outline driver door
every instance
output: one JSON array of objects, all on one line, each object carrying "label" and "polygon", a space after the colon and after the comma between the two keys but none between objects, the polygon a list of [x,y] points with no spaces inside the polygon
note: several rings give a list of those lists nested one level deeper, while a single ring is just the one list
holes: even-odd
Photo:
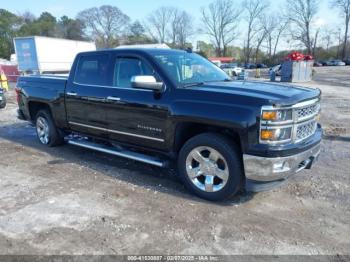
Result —
[{"label": "driver door", "polygon": [[149,64],[144,59],[133,56],[116,56],[114,59],[113,86],[110,90],[106,113],[110,139],[129,144],[151,147],[157,149],[161,149],[165,148],[166,126],[169,109],[168,97],[166,89],[163,93],[158,93],[152,90],[139,88],[133,88],[131,84],[131,77],[139,75],[157,75]]}]

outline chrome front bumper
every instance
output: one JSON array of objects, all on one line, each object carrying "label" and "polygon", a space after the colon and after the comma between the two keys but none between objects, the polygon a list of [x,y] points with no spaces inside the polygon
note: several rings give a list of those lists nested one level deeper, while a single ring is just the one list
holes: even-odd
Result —
[{"label": "chrome front bumper", "polygon": [[318,157],[320,153],[320,144],[319,144],[308,150],[298,154],[290,156],[284,157],[268,158],[249,155],[244,154],[243,157],[245,173],[246,179],[255,181],[264,182],[283,180],[296,173],[304,169],[309,169],[313,163]]}]

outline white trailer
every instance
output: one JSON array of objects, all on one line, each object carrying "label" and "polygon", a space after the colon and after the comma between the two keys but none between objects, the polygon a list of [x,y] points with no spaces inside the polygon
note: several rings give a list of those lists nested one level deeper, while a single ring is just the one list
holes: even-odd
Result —
[{"label": "white trailer", "polygon": [[69,72],[76,55],[81,52],[97,50],[95,44],[96,43],[55,38],[36,36],[31,36],[27,37],[22,37],[14,38],[14,43],[17,59],[19,71],[26,73],[37,73],[41,74],[46,73],[67,73]]}]

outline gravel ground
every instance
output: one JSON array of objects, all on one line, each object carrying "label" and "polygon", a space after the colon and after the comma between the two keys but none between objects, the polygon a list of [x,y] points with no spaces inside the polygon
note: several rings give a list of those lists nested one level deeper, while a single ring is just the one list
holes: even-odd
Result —
[{"label": "gravel ground", "polygon": [[188,193],[171,171],[164,170],[127,160],[93,152],[67,145],[56,148],[47,148],[40,145],[36,138],[34,129],[28,123],[16,120],[16,106],[13,90],[7,94],[9,102],[6,108],[0,112],[0,254],[50,255],[75,254],[175,254],[187,255],[270,254],[278,255],[287,254],[350,255],[350,175],[350,66],[337,69],[317,69],[316,80],[306,85],[321,87],[323,94],[321,122],[325,129],[320,160],[311,171],[304,171],[291,178],[288,184],[272,191],[257,194],[245,193],[223,203],[212,203],[204,201]]}]

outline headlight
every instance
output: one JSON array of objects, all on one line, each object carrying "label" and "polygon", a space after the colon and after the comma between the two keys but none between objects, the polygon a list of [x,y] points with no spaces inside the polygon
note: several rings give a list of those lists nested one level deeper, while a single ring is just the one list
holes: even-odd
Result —
[{"label": "headlight", "polygon": [[262,120],[265,121],[277,122],[292,121],[293,117],[293,111],[290,109],[287,109],[283,110],[263,110],[262,113]]},{"label": "headlight", "polygon": [[287,128],[282,128],[266,129],[262,129],[260,132],[260,138],[262,142],[282,142],[286,141],[291,140],[292,134],[292,127],[285,127]]}]

